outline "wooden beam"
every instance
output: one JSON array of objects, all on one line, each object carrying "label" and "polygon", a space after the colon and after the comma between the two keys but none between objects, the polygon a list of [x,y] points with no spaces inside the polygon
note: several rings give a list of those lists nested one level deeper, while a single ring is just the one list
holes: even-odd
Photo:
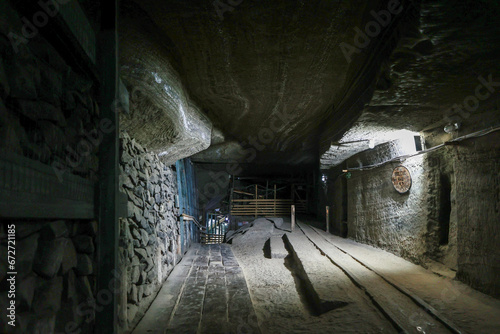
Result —
[{"label": "wooden beam", "polygon": [[246,192],[239,190],[234,189],[233,191],[236,193],[242,194],[250,196],[254,196],[254,194],[247,192]]},{"label": "wooden beam", "polygon": [[329,206],[326,206],[326,232],[329,233]]},{"label": "wooden beam", "polygon": [[[102,142],[99,148],[99,213],[98,258],[97,291],[108,291],[116,280],[116,269],[118,269],[118,254],[119,226],[117,212],[117,198],[119,190],[118,186],[119,172],[118,168],[119,158],[119,128],[118,114],[113,107],[117,100],[119,87],[118,80],[118,0],[101,2],[101,30],[99,36],[99,53],[98,57],[100,80],[100,116],[101,122],[106,122],[112,130],[104,134]],[[118,299],[122,291],[115,287],[110,302],[103,303],[101,311],[96,313],[96,333],[101,334],[118,333]]]},{"label": "wooden beam", "polygon": [[231,218],[232,212],[232,208],[234,196],[234,176],[231,175],[230,182],[230,193],[229,210],[229,219],[231,223],[232,221],[232,216]]},{"label": "wooden beam", "polygon": [[293,232],[295,228],[295,205],[291,205],[291,231]]},{"label": "wooden beam", "polygon": [[276,216],[276,184],[274,184],[274,216]]},{"label": "wooden beam", "polygon": [[[55,48],[70,67],[78,73],[86,76],[93,81],[97,83],[99,74],[98,69],[95,63],[95,55],[96,51],[95,34],[78,1],[59,1],[57,15],[51,15],[42,28],[38,30],[43,37]],[[45,12],[41,6],[39,1],[23,0],[18,0],[10,2],[25,18],[32,18],[36,15],[43,13],[45,16]],[[45,3],[50,3],[50,1],[42,1]]]},{"label": "wooden beam", "polygon": [[[258,187],[256,183],[255,185],[255,198],[257,204],[258,202],[257,203],[258,198]],[[255,212],[255,217],[257,217],[258,206],[256,203]]]}]

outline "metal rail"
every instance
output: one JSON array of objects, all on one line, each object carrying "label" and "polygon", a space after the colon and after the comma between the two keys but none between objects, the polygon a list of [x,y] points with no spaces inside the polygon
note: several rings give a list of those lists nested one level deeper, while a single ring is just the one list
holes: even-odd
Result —
[{"label": "metal rail", "polygon": [[198,228],[199,228],[201,232],[203,229],[206,230],[206,227],[202,226],[196,219],[195,217],[185,214],[181,214],[183,220],[188,221],[193,221]]},{"label": "metal rail", "polygon": [[[212,233],[212,231],[207,229],[207,227],[198,222],[196,218],[192,216],[185,214],[180,214],[184,221],[192,221],[196,226],[199,230],[200,236],[200,242],[203,244],[219,244],[224,242],[225,233]],[[224,219],[220,219],[216,224],[218,227],[221,223],[225,221],[225,216]]]}]

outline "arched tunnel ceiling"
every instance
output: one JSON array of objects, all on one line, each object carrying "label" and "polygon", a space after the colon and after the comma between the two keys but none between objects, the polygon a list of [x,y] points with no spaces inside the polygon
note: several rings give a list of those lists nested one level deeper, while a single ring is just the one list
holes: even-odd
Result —
[{"label": "arched tunnel ceiling", "polygon": [[[285,1],[220,1],[235,5],[220,15],[212,1],[196,1],[124,0],[125,5],[121,28],[124,32],[122,40],[122,64],[127,64],[139,52],[148,60],[142,64],[145,72],[163,72],[162,81],[177,76],[182,84],[178,89],[199,119],[208,118],[200,123],[204,133],[211,133],[212,147],[193,156],[194,161],[211,163],[233,161],[276,164],[313,164],[327,150],[321,161],[323,168],[339,163],[339,158],[331,155],[330,141],[339,140],[353,125],[364,130],[349,137],[372,135],[371,126],[420,131],[441,121],[444,112],[473,91],[479,74],[500,77],[496,63],[499,48],[498,35],[498,4],[494,1],[437,0],[433,1],[401,1],[404,11],[392,17],[391,24],[371,39],[371,43],[347,61],[340,46],[342,42],[354,45],[355,27],[363,29],[374,18],[370,12],[388,8],[387,1]],[[151,110],[144,110],[150,114],[140,126],[144,138],[155,137],[153,146],[158,153],[172,142],[168,135],[158,136],[149,127],[161,129]],[[132,78],[130,66],[122,68],[122,76]],[[149,89],[139,79],[128,84]],[[155,111],[162,110],[162,102],[156,101]],[[126,128],[135,128],[137,121],[130,121]],[[343,157],[359,152],[359,147],[348,152]],[[247,152],[255,148],[256,158]],[[199,144],[196,152],[209,145]],[[141,50],[145,44],[149,44],[146,50]]]}]

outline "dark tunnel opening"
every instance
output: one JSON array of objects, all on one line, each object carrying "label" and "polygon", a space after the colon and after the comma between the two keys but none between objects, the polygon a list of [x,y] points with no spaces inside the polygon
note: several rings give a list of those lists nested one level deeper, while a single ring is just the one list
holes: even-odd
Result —
[{"label": "dark tunnel opening", "polygon": [[440,175],[440,181],[441,187],[440,192],[441,192],[439,208],[439,245],[446,245],[449,243],[450,223],[450,219],[452,207],[451,198],[451,183],[449,177],[445,175]]}]

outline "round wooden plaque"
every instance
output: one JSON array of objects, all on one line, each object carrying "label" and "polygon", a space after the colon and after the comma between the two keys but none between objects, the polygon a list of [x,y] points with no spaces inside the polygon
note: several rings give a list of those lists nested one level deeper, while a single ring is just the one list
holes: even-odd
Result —
[{"label": "round wooden plaque", "polygon": [[412,181],[411,176],[409,171],[406,167],[402,166],[398,166],[393,170],[392,177],[392,182],[396,191],[400,193],[401,194],[408,192],[411,187],[412,183]]}]

